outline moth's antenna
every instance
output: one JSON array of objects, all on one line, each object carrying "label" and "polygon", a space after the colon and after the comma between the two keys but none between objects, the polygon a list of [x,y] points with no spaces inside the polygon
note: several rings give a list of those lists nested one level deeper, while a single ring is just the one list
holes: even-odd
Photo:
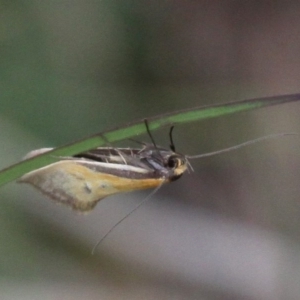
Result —
[{"label": "moth's antenna", "polygon": [[206,153],[198,155],[190,156],[186,156],[187,158],[192,159],[207,157],[212,156],[219,154],[220,154],[241,148],[259,142],[269,139],[286,136],[295,135],[300,135],[297,133],[280,133],[278,134],[273,134],[265,136],[251,140],[245,142],[234,146],[219,150],[208,153]]},{"label": "moth's antenna", "polygon": [[174,153],[175,151],[175,146],[173,141],[173,137],[172,133],[173,133],[174,126],[171,126],[169,133],[170,143],[170,148]]},{"label": "moth's antenna", "polygon": [[97,248],[110,233],[121,223],[126,219],[139,208],[144,204],[160,189],[164,182],[164,180],[160,185],[155,188],[150,194],[135,207],[128,213],[109,229],[105,235],[101,238],[93,248],[91,254],[93,255],[95,252]]},{"label": "moth's antenna", "polygon": [[144,121],[146,128],[148,134],[155,148],[157,148],[157,146],[151,133],[149,127],[148,120],[146,119],[144,119]]}]

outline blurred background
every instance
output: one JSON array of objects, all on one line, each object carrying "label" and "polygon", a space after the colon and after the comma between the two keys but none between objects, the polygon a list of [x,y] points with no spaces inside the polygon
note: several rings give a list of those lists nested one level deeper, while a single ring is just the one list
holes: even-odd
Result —
[{"label": "blurred background", "polygon": [[[0,0],[0,86],[1,90],[0,129],[0,169],[19,161],[30,150],[43,147],[55,147],[139,119],[190,107],[282,94],[300,92],[300,3],[296,1],[166,1],[75,0],[71,1]],[[267,141],[225,154],[191,162],[195,171],[179,180],[160,189],[151,200],[118,226],[91,256],[92,247],[123,216],[148,195],[150,191],[119,195],[102,200],[89,215],[76,214],[65,207],[56,205],[31,187],[12,182],[0,189],[0,299],[6,299],[198,299],[273,299],[299,299],[300,287],[300,185],[300,139],[290,136]],[[174,138],[178,152],[192,155],[221,149],[264,135],[285,132],[300,132],[300,103],[294,103],[175,127]],[[158,144],[168,147],[168,128],[153,133]],[[139,136],[140,141],[149,141],[147,136]],[[117,146],[133,145],[125,141]]]}]

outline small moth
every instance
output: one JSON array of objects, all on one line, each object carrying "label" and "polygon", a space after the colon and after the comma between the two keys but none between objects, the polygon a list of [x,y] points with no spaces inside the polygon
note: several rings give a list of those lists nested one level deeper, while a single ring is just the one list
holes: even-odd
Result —
[{"label": "small moth", "polygon": [[[215,155],[237,149],[263,140],[280,136],[291,135],[299,135],[295,133],[283,133],[266,136],[245,142],[235,146],[209,153],[192,156],[184,155],[176,152],[172,136],[172,131],[175,126],[172,126],[169,133],[170,139],[170,149],[163,148],[156,145],[148,126],[147,120],[145,120],[145,125],[152,144],[143,144],[142,149],[102,147],[69,157],[61,157],[59,161],[25,174],[18,181],[22,183],[29,183],[57,202],[68,206],[77,211],[86,212],[92,210],[101,199],[114,194],[150,188],[158,189],[162,185],[166,183],[172,182],[180,178],[190,165],[188,159],[200,158]],[[53,148],[45,148],[32,151],[25,156],[25,159],[50,151]]]},{"label": "small moth", "polygon": [[[22,176],[18,181],[22,183],[29,183],[51,198],[55,201],[69,206],[73,209],[78,211],[85,212],[92,210],[101,199],[114,194],[150,188],[156,188],[165,183],[174,181],[181,177],[188,167],[188,163],[187,158],[183,155],[175,152],[175,148],[172,139],[172,131],[173,127],[171,127],[170,134],[171,143],[170,150],[156,146],[148,127],[147,121],[145,121],[148,133],[152,141],[152,144],[145,144],[141,149],[121,148],[104,147],[96,149],[70,157],[62,158],[57,162],[30,172]],[[51,150],[53,148],[45,148],[32,151],[25,156],[26,159]]]}]

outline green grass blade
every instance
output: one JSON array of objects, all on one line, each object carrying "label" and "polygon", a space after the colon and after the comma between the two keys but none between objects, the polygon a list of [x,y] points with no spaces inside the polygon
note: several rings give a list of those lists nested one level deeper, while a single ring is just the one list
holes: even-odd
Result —
[{"label": "green grass blade", "polygon": [[[147,132],[143,120],[137,122],[126,125],[122,127],[106,131],[68,145],[63,146],[46,153],[18,163],[5,169],[0,172],[0,186],[3,185],[20,177],[24,174],[31,171],[57,161],[58,157],[65,156],[69,156],[95,148],[106,144],[106,142],[113,143]],[[289,95],[286,95],[247,100],[216,105],[196,107],[167,114],[147,119],[148,121],[150,130],[155,130],[163,126],[174,124],[187,123],[207,119],[263,107],[286,103],[300,100],[300,94],[293,94]]]}]

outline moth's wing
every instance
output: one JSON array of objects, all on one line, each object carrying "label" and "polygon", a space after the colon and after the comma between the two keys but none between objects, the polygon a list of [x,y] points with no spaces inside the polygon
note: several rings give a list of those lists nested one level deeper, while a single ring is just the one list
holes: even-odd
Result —
[{"label": "moth's wing", "polygon": [[44,153],[47,152],[48,152],[54,149],[55,148],[43,148],[39,149],[33,150],[26,154],[23,158],[23,160],[25,160],[33,157]]},{"label": "moth's wing", "polygon": [[[94,208],[98,201],[110,195],[142,189],[150,188],[154,188],[166,181],[153,171],[153,168],[142,161],[139,156],[141,149],[127,149],[99,148],[71,157],[62,158],[57,162],[23,175],[17,182],[29,183],[57,202],[68,206],[75,210],[85,212]],[[30,152],[25,158],[29,158],[53,149],[45,148]]]},{"label": "moth's wing", "polygon": [[121,148],[101,147],[93,149],[84,152],[74,155],[74,157],[81,158],[89,158],[93,160],[99,161],[103,161],[104,158],[107,158],[115,156],[133,156],[137,154],[140,150],[141,149]]},{"label": "moth's wing", "polygon": [[166,181],[162,178],[148,178],[147,171],[141,169],[145,176],[138,178],[123,177],[116,174],[110,174],[103,172],[95,166],[79,159],[77,160],[63,160],[25,174],[19,180],[19,182],[31,184],[58,203],[66,205],[77,211],[86,212],[94,208],[98,201],[108,196],[118,193],[128,192],[143,189],[154,188]]},{"label": "moth's wing", "polygon": [[97,202],[105,197],[119,192],[106,177],[105,174],[94,172],[86,167],[79,164],[72,160],[63,160],[42,168],[35,170],[24,175],[20,178],[18,182],[25,183],[29,183],[57,202],[71,207],[72,209],[84,212],[93,209]]},{"label": "moth's wing", "polygon": [[149,166],[142,161],[140,155],[141,149],[121,148],[96,148],[83,153],[78,154],[73,157],[84,159],[87,159],[99,162],[105,162],[109,163],[129,165],[131,166],[143,168],[150,171],[153,170]]}]

